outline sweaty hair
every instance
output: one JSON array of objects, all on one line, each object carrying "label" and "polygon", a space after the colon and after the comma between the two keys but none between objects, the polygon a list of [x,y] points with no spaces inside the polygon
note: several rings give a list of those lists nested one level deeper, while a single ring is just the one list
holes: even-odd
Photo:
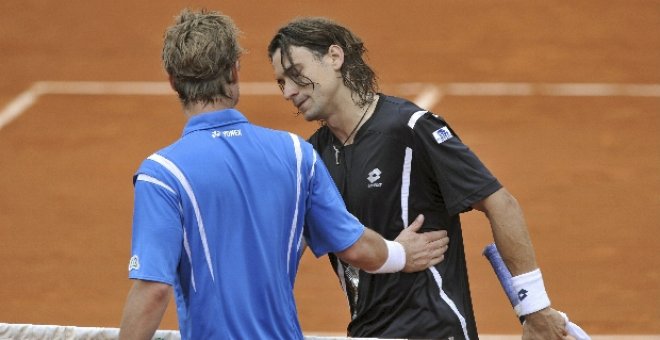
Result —
[{"label": "sweaty hair", "polygon": [[195,12],[185,8],[175,19],[175,23],[166,30],[162,55],[163,66],[171,78],[173,86],[184,106],[194,103],[212,104],[221,97],[231,97],[225,86],[235,80],[232,69],[240,57],[242,50],[237,39],[240,32],[229,16],[222,15],[220,12],[203,10]]},{"label": "sweaty hair", "polygon": [[292,46],[308,48],[317,58],[327,55],[330,45],[337,45],[344,50],[344,62],[340,70],[344,85],[348,87],[354,95],[358,97],[356,103],[363,106],[370,102],[377,89],[377,81],[375,73],[363,60],[363,55],[366,51],[362,40],[348,29],[329,19],[320,17],[305,17],[296,19],[279,29],[268,46],[268,55],[272,63],[274,54],[279,48],[281,52],[281,62],[287,76],[299,85],[304,86],[314,84],[312,80],[300,74],[293,68],[286,69],[283,62],[294,64],[289,50]]}]

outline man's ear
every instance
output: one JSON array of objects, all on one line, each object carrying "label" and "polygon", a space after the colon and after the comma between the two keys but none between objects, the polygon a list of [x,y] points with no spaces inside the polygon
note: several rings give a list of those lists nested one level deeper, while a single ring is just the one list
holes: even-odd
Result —
[{"label": "man's ear", "polygon": [[236,61],[234,65],[232,66],[231,71],[232,77],[231,82],[234,83],[238,83],[239,79],[238,71],[240,70],[240,61]]},{"label": "man's ear", "polygon": [[168,77],[169,83],[172,89],[176,92],[176,89],[174,85],[174,77],[172,75],[168,75]]},{"label": "man's ear", "polygon": [[328,52],[327,55],[330,59],[331,64],[336,71],[340,70],[343,64],[344,60],[344,52],[342,48],[338,45],[334,44],[328,48]]}]

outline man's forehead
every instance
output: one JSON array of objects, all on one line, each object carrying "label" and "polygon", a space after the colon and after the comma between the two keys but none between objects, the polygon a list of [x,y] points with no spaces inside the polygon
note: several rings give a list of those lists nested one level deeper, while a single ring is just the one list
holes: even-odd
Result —
[{"label": "man's forehead", "polygon": [[312,50],[305,47],[297,46],[289,46],[288,53],[282,54],[283,49],[281,48],[276,50],[273,54],[273,66],[276,74],[282,72],[288,72],[289,69],[296,68],[304,68],[308,65],[315,62],[318,59]]},{"label": "man's forehead", "polygon": [[291,64],[302,64],[315,59],[315,55],[313,51],[305,47],[297,46],[290,46],[288,50],[288,57],[283,58],[283,60],[285,67],[291,66]]}]

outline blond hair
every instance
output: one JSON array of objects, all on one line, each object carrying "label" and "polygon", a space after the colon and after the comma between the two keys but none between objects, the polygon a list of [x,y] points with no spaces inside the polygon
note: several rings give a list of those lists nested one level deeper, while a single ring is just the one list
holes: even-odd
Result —
[{"label": "blond hair", "polygon": [[221,97],[230,97],[226,86],[234,81],[233,67],[241,56],[242,50],[237,39],[240,32],[230,17],[215,11],[202,10],[197,12],[185,9],[175,18],[175,23],[165,31],[162,59],[164,67],[171,79],[172,84],[184,106],[193,103],[212,104]]}]

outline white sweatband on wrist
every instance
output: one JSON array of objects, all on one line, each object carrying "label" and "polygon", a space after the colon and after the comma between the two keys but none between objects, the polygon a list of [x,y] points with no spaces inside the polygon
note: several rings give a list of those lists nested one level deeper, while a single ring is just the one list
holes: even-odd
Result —
[{"label": "white sweatband on wrist", "polygon": [[536,269],[536,270],[516,276],[512,277],[512,285],[519,299],[519,304],[515,308],[516,313],[520,316],[524,316],[535,312],[550,306],[550,301],[545,289],[542,275],[540,269]]},{"label": "white sweatband on wrist", "polygon": [[394,241],[384,240],[387,246],[388,250],[388,256],[384,264],[378,269],[374,271],[366,271],[366,272],[374,274],[391,273],[398,272],[402,270],[405,266],[406,262],[406,255],[404,247],[399,243]]}]

